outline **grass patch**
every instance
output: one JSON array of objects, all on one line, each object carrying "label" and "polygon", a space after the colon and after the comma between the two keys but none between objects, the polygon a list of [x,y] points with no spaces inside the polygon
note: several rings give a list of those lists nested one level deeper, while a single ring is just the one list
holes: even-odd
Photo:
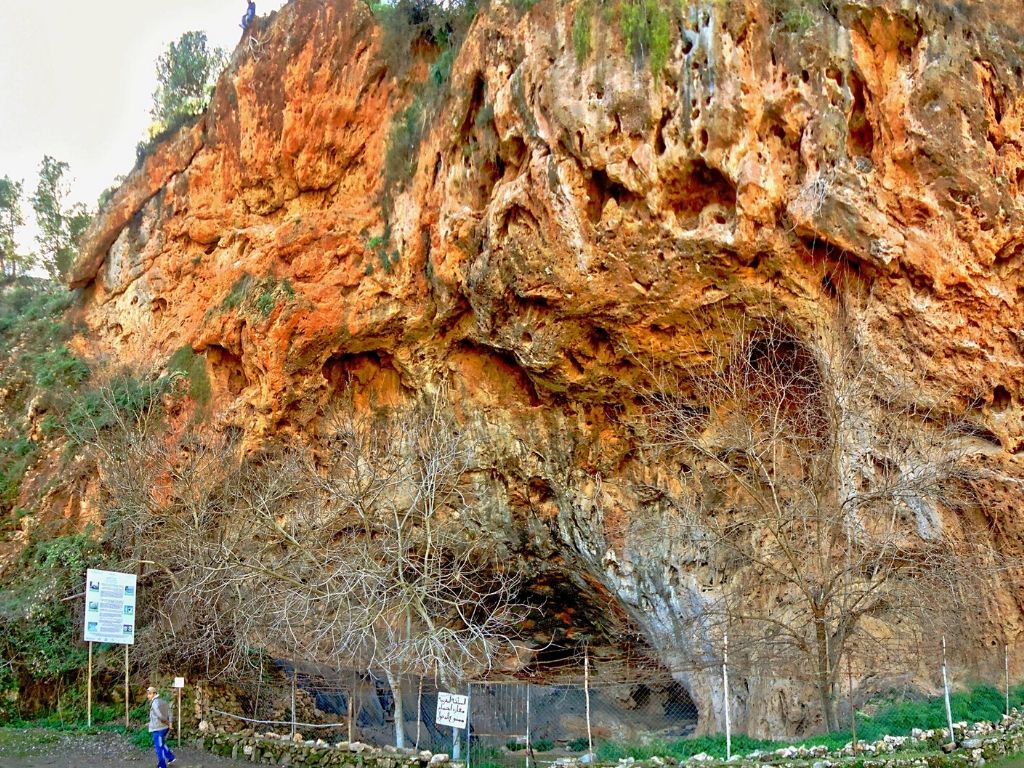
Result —
[{"label": "grass patch", "polygon": [[236,310],[244,312],[251,316],[259,316],[265,319],[269,318],[279,302],[291,303],[296,295],[293,287],[287,278],[279,280],[270,274],[258,280],[245,271],[235,282],[227,295],[218,306],[218,311],[225,312]]},{"label": "grass patch", "polygon": [[[857,715],[858,740],[867,742],[876,741],[887,735],[908,736],[913,728],[932,729],[946,727],[944,703],[941,696],[927,699],[894,701],[884,699],[869,705]],[[724,734],[671,741],[654,741],[642,743],[603,741],[594,746],[599,762],[614,762],[626,758],[644,760],[653,757],[671,757],[680,761],[702,752],[719,759],[725,759],[726,747]],[[954,721],[999,721],[1005,712],[1005,694],[991,685],[979,685],[968,691],[954,693],[951,697],[951,707]],[[816,736],[794,742],[753,739],[741,734],[732,736],[732,751],[734,755],[758,751],[770,751],[786,746],[825,746],[832,750],[839,750],[852,740],[851,731],[845,730]],[[1010,706],[1024,707],[1024,684],[1011,688]],[[581,750],[586,748],[585,740],[576,740],[582,742]]]}]

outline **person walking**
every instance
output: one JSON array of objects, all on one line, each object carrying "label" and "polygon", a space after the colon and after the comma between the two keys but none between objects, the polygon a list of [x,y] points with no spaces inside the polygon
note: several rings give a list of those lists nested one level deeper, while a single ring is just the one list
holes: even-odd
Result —
[{"label": "person walking", "polygon": [[152,739],[158,762],[158,768],[165,768],[176,761],[176,757],[166,745],[166,738],[172,724],[170,703],[160,697],[156,687],[149,686],[145,695],[150,702],[150,708],[148,728]]}]

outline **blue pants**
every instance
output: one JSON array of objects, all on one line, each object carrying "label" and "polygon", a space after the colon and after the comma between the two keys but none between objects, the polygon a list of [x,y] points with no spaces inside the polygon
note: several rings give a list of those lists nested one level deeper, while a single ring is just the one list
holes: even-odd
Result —
[{"label": "blue pants", "polygon": [[151,732],[151,735],[158,762],[158,768],[167,768],[168,763],[175,760],[175,756],[166,745],[166,739],[169,729],[163,729],[163,730]]}]

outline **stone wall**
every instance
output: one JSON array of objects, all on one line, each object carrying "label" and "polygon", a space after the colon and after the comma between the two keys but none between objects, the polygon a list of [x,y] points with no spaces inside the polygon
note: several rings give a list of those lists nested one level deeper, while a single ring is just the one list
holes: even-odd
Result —
[{"label": "stone wall", "polygon": [[305,740],[301,734],[291,735],[248,730],[240,732],[202,731],[196,740],[196,745],[215,754],[255,763],[285,765],[328,766],[349,766],[361,768],[424,768],[441,766],[450,762],[447,754],[434,754],[428,751],[402,750],[392,747],[377,749],[361,743],[345,741],[330,743],[321,739]]}]

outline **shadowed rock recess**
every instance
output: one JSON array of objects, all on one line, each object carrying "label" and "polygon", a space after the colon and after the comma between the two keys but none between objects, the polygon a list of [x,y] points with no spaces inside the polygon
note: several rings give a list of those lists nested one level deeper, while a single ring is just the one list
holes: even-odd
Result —
[{"label": "shadowed rock recess", "polygon": [[[668,58],[661,72],[624,50],[618,17],[600,5],[542,0],[527,11],[499,2],[482,8],[458,50],[439,106],[424,110],[426,128],[408,178],[385,176],[391,126],[422,88],[432,56],[422,49],[404,72],[392,71],[371,11],[356,0],[295,0],[259,24],[259,56],[240,45],[201,119],[159,147],[126,181],[89,232],[69,282],[84,289],[86,331],[76,341],[86,355],[153,367],[187,344],[206,360],[216,425],[240,429],[252,443],[315,430],[348,380],[363,403],[396,403],[445,386],[473,440],[478,525],[499,538],[509,558],[524,563],[544,604],[536,635],[565,648],[585,639],[597,648],[646,647],[683,685],[700,710],[700,730],[720,728],[723,715],[718,651],[691,621],[716,588],[684,542],[649,534],[664,516],[648,489],[681,468],[644,451],[637,425],[648,370],[668,370],[682,382],[740,324],[774,318],[799,337],[841,318],[881,380],[909,386],[924,409],[963,416],[973,425],[979,461],[1001,476],[1024,476],[1024,12],[1019,0],[968,2],[878,0],[686,2],[670,18]],[[752,734],[794,733],[816,727],[815,695],[806,680],[772,677],[739,671],[731,690],[734,724]],[[1024,528],[1016,515],[1021,485],[976,483],[967,515],[1004,551],[1019,554]],[[1010,579],[980,602],[975,642],[980,650],[1022,629],[1021,596]],[[573,26],[579,14],[590,14],[590,46],[573,46]],[[1002,656],[974,661],[979,674],[1002,668]]]}]

